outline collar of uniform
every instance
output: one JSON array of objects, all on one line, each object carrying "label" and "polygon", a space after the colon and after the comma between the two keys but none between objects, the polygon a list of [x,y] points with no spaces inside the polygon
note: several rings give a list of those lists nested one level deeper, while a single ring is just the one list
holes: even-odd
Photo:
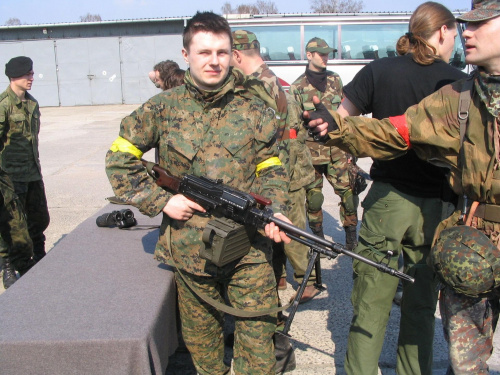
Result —
[{"label": "collar of uniform", "polygon": [[201,90],[195,85],[190,72],[190,68],[186,72],[185,77],[186,87],[193,96],[199,100],[205,102],[204,107],[209,107],[220,100],[228,93],[235,90],[236,83],[236,78],[231,69],[222,86],[214,90]]}]

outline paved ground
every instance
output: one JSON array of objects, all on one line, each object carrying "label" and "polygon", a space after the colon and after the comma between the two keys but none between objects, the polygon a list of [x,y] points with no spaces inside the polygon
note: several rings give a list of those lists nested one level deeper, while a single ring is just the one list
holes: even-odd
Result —
[{"label": "paved ground", "polygon": [[[41,160],[52,223],[46,231],[48,250],[80,223],[107,204],[105,198],[113,194],[104,171],[104,155],[117,135],[121,118],[135,109],[135,105],[42,108],[42,128],[40,136],[40,148]],[[346,347],[346,339],[352,312],[349,299],[352,285],[351,272],[351,260],[346,256],[341,256],[334,260],[322,259],[323,279],[326,290],[309,303],[300,306],[290,332],[296,352],[297,369],[290,374],[343,374],[343,363]],[[398,331],[399,309],[393,306],[386,336],[386,341],[380,360],[381,374],[394,374],[396,345]],[[328,186],[325,190],[326,201],[325,232],[336,241],[343,243],[344,235],[338,220],[338,199]],[[434,374],[444,374],[447,364],[446,345],[442,337],[441,322],[438,313],[436,319]],[[178,353],[171,358],[168,374],[189,375],[189,356],[184,353]],[[500,374],[500,357],[495,352],[490,361],[492,374]],[[287,301],[296,286],[289,270],[288,289],[281,294],[283,300]],[[370,160],[364,159],[359,162],[364,169],[369,170]],[[145,158],[152,160],[153,156],[149,154]]]}]

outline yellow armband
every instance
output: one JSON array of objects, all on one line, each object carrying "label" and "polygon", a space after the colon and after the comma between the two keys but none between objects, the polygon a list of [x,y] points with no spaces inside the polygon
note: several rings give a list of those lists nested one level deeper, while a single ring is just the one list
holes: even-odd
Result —
[{"label": "yellow armband", "polygon": [[118,137],[113,143],[109,149],[113,152],[124,152],[129,153],[135,156],[139,159],[143,156],[143,152],[142,152],[135,146],[127,140],[122,137]]},{"label": "yellow armband", "polygon": [[272,157],[258,164],[256,168],[256,176],[259,177],[259,172],[263,169],[273,166],[281,166],[282,164],[279,158],[277,157]]}]

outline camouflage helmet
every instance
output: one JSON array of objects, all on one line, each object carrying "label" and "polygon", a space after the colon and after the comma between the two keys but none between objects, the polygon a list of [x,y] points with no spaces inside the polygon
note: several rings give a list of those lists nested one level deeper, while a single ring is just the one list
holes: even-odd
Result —
[{"label": "camouflage helmet", "polygon": [[456,292],[475,297],[490,292],[500,285],[500,251],[491,241],[488,237],[478,230],[469,226],[462,225],[443,230],[432,249],[430,256],[430,263],[442,282],[453,288]]},{"label": "camouflage helmet", "polygon": [[255,34],[252,32],[244,30],[237,30],[232,32],[233,44],[233,49],[236,50],[260,49],[260,44]]}]

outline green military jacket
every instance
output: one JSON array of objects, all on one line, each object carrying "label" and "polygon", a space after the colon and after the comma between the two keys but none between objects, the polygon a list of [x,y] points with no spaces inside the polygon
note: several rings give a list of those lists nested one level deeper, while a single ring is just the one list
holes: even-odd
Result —
[{"label": "green military jacket", "polygon": [[[288,208],[289,177],[284,166],[278,160],[277,132],[278,128],[274,112],[258,98],[244,89],[234,74],[230,74],[221,88],[212,92],[201,92],[193,85],[189,69],[186,73],[186,84],[161,93],[153,97],[121,122],[119,135],[132,145],[130,151],[113,147],[106,155],[107,174],[116,195],[137,207],[146,215],[155,216],[161,212],[172,194],[158,187],[148,175],[138,159],[142,153],[159,146],[159,164],[172,174],[179,177],[189,174],[222,180],[226,184],[242,191],[253,192],[271,199],[274,212],[286,213]],[[157,258],[171,264],[169,248],[177,265],[182,269],[193,274],[204,276],[217,274],[217,270],[214,265],[199,257],[199,249],[202,244],[202,232],[211,216],[199,213],[186,221],[179,221],[164,217],[155,254]],[[271,262],[271,242],[259,231],[252,243],[252,249],[239,263],[254,263]]]},{"label": "green military jacket", "polygon": [[463,156],[460,155],[460,127],[458,119],[459,99],[465,80],[460,80],[441,89],[423,100],[418,104],[409,108],[404,115],[382,120],[369,119],[361,117],[349,117],[342,119],[338,114],[333,113],[335,119],[340,126],[340,130],[328,134],[332,138],[326,144],[337,146],[360,157],[368,156],[379,159],[390,159],[402,155],[411,147],[420,158],[436,165],[445,166],[450,169],[449,180],[454,192],[460,195],[466,194],[470,200],[493,204],[500,204],[500,172],[497,157],[499,145],[497,120],[488,111],[476,92],[474,91],[469,111],[469,119],[463,145]]},{"label": "green military jacket", "polygon": [[[270,97],[274,98],[275,104],[266,101],[270,106],[276,110],[279,118],[283,119],[284,135],[280,147],[283,152],[279,156],[285,162],[288,153],[289,160],[285,164],[289,166],[290,182],[290,191],[295,191],[310,184],[315,179],[315,174],[313,166],[311,153],[305,143],[307,136],[307,130],[302,125],[301,115],[302,111],[298,104],[291,95],[285,93],[276,76],[269,68],[267,64],[263,64],[251,75],[257,78],[264,83],[264,88]],[[255,85],[250,85],[251,92]],[[257,92],[258,97],[262,96]]]},{"label": "green military jacket", "polygon": [[[326,89],[324,93],[318,90],[309,83],[305,73],[298,77],[296,81],[290,86],[290,91],[303,110],[311,111],[315,110],[313,102],[313,96],[317,96],[328,110],[336,110],[340,105],[342,98],[342,91],[343,85],[339,75],[331,71],[327,71],[327,82]],[[309,137],[306,142],[311,152],[314,165],[325,164],[330,163],[330,147],[327,147]]]},{"label": "green military jacket", "polygon": [[42,178],[38,146],[38,139],[40,128],[40,112],[38,102],[28,93],[26,93],[26,101],[21,101],[9,86],[0,96],[0,135],[5,141],[4,148],[0,153],[0,166],[9,176],[13,181],[22,182],[38,181]]}]

